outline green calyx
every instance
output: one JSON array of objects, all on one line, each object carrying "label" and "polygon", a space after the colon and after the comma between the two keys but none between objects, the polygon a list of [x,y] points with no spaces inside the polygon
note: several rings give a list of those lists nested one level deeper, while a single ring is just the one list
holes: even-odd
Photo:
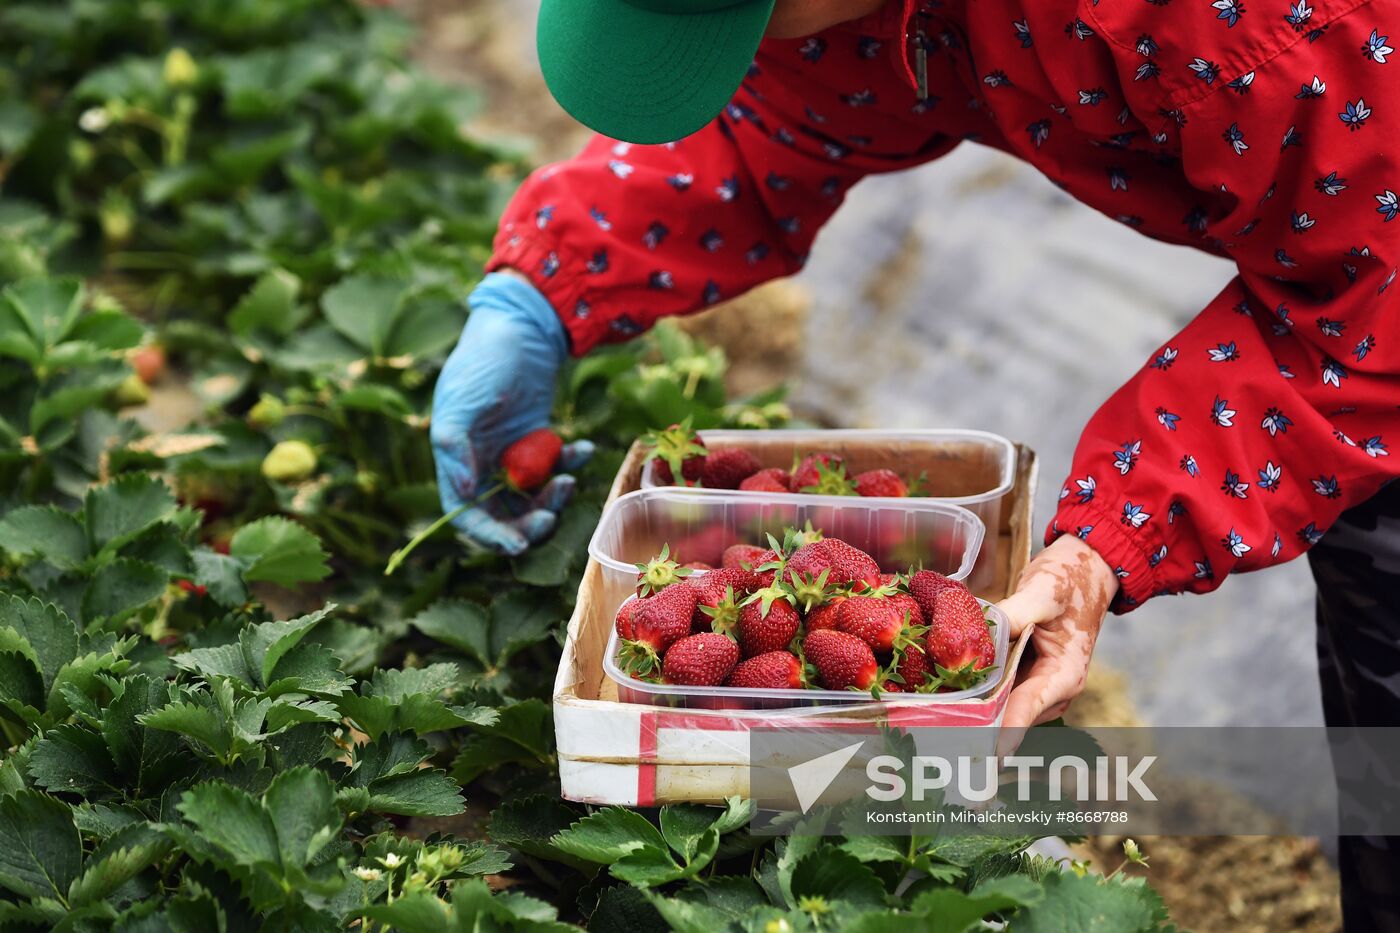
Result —
[{"label": "green calyx", "polygon": [[653,446],[647,456],[647,460],[660,459],[668,465],[675,483],[684,485],[683,468],[684,461],[695,456],[705,456],[707,451],[691,427],[691,420],[687,418],[679,424],[662,430],[648,432],[643,438]]},{"label": "green calyx", "polygon": [[922,497],[928,494],[929,480],[927,471],[921,471],[915,479],[907,484],[907,497]]},{"label": "green calyx", "polygon": [[909,627],[910,632],[917,630],[918,634],[907,638],[903,632],[896,638],[891,661],[885,678],[896,682],[915,692],[926,693],[935,691],[941,684],[941,680],[928,672],[924,672],[922,682],[910,684],[897,671],[904,658],[912,651],[918,651],[921,655],[926,653],[921,641],[923,633],[927,631],[927,626]]},{"label": "green calyx", "polygon": [[936,684],[927,691],[940,690],[956,691],[968,689],[980,685],[989,675],[991,667],[979,668],[974,667],[975,662],[970,662],[954,670],[935,664],[935,678]]},{"label": "green calyx", "polygon": [[894,639],[892,645],[894,651],[900,655],[912,648],[917,648],[920,652],[924,651],[921,643],[924,636],[929,630],[929,625],[909,625],[910,614],[906,611],[903,626]]},{"label": "green calyx", "polygon": [[801,606],[804,612],[810,612],[813,607],[821,605],[829,601],[831,597],[839,592],[838,588],[827,583],[830,572],[829,568],[824,570],[814,579],[809,575],[792,574],[789,586],[795,604]]},{"label": "green calyx", "polygon": [[636,564],[638,572],[638,593],[644,596],[657,592],[693,573],[690,569],[679,566],[669,555],[669,545],[663,545],[661,553],[648,562]]},{"label": "green calyx", "polygon": [[739,601],[735,598],[732,586],[726,586],[725,595],[717,605],[713,606],[704,605],[700,606],[700,611],[710,619],[712,631],[733,638],[742,607]]},{"label": "green calyx", "polygon": [[801,487],[801,492],[821,495],[852,496],[858,495],[853,481],[848,477],[844,463],[833,466],[823,462],[816,462],[816,467],[818,478],[817,483]]},{"label": "green calyx", "polygon": [[620,668],[630,676],[640,680],[655,682],[659,680],[659,674],[661,667],[661,658],[651,646],[640,641],[624,640],[620,646],[617,660]]},{"label": "green calyx", "polygon": [[749,595],[743,602],[744,606],[756,603],[760,603],[760,618],[766,618],[770,611],[773,604],[781,599],[795,605],[796,599],[790,587],[776,581],[771,585],[760,589]]}]

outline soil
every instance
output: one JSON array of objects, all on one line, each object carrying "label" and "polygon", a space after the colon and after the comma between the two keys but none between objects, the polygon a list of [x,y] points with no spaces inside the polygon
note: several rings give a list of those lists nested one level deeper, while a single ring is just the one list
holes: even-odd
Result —
[{"label": "soil", "polygon": [[[1323,853],[1317,839],[1304,837],[1146,836],[1136,840],[1149,859],[1149,867],[1128,866],[1126,873],[1145,875],[1169,907],[1173,921],[1183,929],[1203,933],[1341,933],[1338,875]],[[1085,690],[1064,718],[1073,726],[1142,726],[1128,693],[1128,680],[1114,671],[1094,669]],[[1072,847],[1077,857],[1088,859],[1101,871],[1111,872],[1123,861],[1120,836],[1098,836]]]}]

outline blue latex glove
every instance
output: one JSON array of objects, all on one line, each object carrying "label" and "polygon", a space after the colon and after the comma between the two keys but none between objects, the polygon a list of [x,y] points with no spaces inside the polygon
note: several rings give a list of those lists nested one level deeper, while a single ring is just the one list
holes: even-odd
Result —
[{"label": "blue latex glove", "polygon": [[[471,313],[460,339],[441,372],[434,392],[431,437],[442,506],[446,513],[494,488],[499,457],[510,444],[529,432],[549,425],[557,374],[569,350],[563,325],[542,295],[522,277],[509,273],[489,274],[468,297]],[[564,446],[557,469],[563,471],[532,496],[499,491],[454,519],[458,529],[479,544],[507,555],[517,555],[552,532],[559,512],[572,496],[576,480],[565,472],[582,466],[593,453],[593,443],[583,440]]]}]

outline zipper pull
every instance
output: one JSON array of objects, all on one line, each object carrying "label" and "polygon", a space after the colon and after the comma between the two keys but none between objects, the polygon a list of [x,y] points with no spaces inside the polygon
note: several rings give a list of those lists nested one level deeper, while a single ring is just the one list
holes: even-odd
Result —
[{"label": "zipper pull", "polygon": [[926,101],[929,97],[927,59],[927,53],[925,45],[925,33],[920,29],[913,38],[914,46],[914,67],[917,85],[918,101]]}]

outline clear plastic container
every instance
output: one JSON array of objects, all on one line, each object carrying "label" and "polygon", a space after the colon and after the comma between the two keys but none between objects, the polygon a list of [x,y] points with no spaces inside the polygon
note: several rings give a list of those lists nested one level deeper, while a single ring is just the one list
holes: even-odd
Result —
[{"label": "clear plastic container", "polygon": [[[620,640],[615,627],[610,635],[603,663],[605,672],[617,684],[619,701],[627,703],[687,709],[777,710],[801,707],[870,705],[872,698],[868,692],[848,690],[796,689],[764,690],[747,688],[686,686],[644,682],[631,677],[621,670],[616,661]],[[966,690],[943,693],[909,693],[887,694],[888,700],[902,704],[950,704],[985,697],[1001,682],[1009,648],[1009,622],[1001,611],[985,601],[979,600],[987,610],[989,619],[995,624],[993,634],[996,647],[996,660],[987,677],[977,686]]]},{"label": "clear plastic container", "polygon": [[[818,450],[842,455],[849,475],[872,469],[889,468],[911,482],[923,473],[925,496],[871,501],[916,502],[930,499],[964,507],[979,517],[987,530],[969,585],[977,591],[994,584],[1003,500],[1013,491],[1016,474],[1016,448],[1003,436],[976,430],[889,430],[835,429],[831,430],[706,430],[699,432],[709,447],[740,447],[752,453],[763,467],[791,468],[795,460]],[[655,477],[657,461],[649,461],[642,470],[641,489],[676,488],[659,484]],[[838,501],[849,497],[823,497],[794,493],[793,498]],[[732,493],[736,491],[701,489],[705,494]],[[746,496],[775,494],[737,493]]]},{"label": "clear plastic container", "polygon": [[781,539],[784,529],[810,526],[830,537],[837,537],[870,554],[885,571],[903,571],[916,564],[962,581],[971,573],[986,530],[978,517],[963,507],[926,499],[890,499],[755,493],[675,487],[662,487],[631,492],[618,498],[604,513],[589,544],[589,554],[602,565],[610,603],[614,608],[635,587],[637,568],[668,546],[672,557],[680,563],[701,562],[718,567],[724,548],[739,543],[765,546],[769,533]]},{"label": "clear plastic container", "polygon": [[[589,546],[589,553],[602,567],[598,598],[612,619],[618,606],[635,593],[637,566],[659,553],[664,544],[680,562],[698,561],[717,566],[724,548],[735,543],[764,544],[767,533],[780,536],[785,528],[811,526],[871,554],[884,571],[902,571],[915,564],[961,581],[969,576],[985,532],[978,516],[961,507],[927,499],[888,499],[769,494],[664,487],[632,492],[618,498],[604,513]],[[808,705],[870,703],[869,695],[852,691],[794,691],[796,698],[761,690],[756,697],[687,695],[688,688],[646,684],[626,677],[615,667],[616,630],[606,648],[604,667],[627,702],[710,708],[761,709]],[[1005,659],[1007,625],[998,625],[997,673]],[[930,695],[929,702],[953,702],[964,694]],[[924,695],[899,695],[901,701]]]}]

